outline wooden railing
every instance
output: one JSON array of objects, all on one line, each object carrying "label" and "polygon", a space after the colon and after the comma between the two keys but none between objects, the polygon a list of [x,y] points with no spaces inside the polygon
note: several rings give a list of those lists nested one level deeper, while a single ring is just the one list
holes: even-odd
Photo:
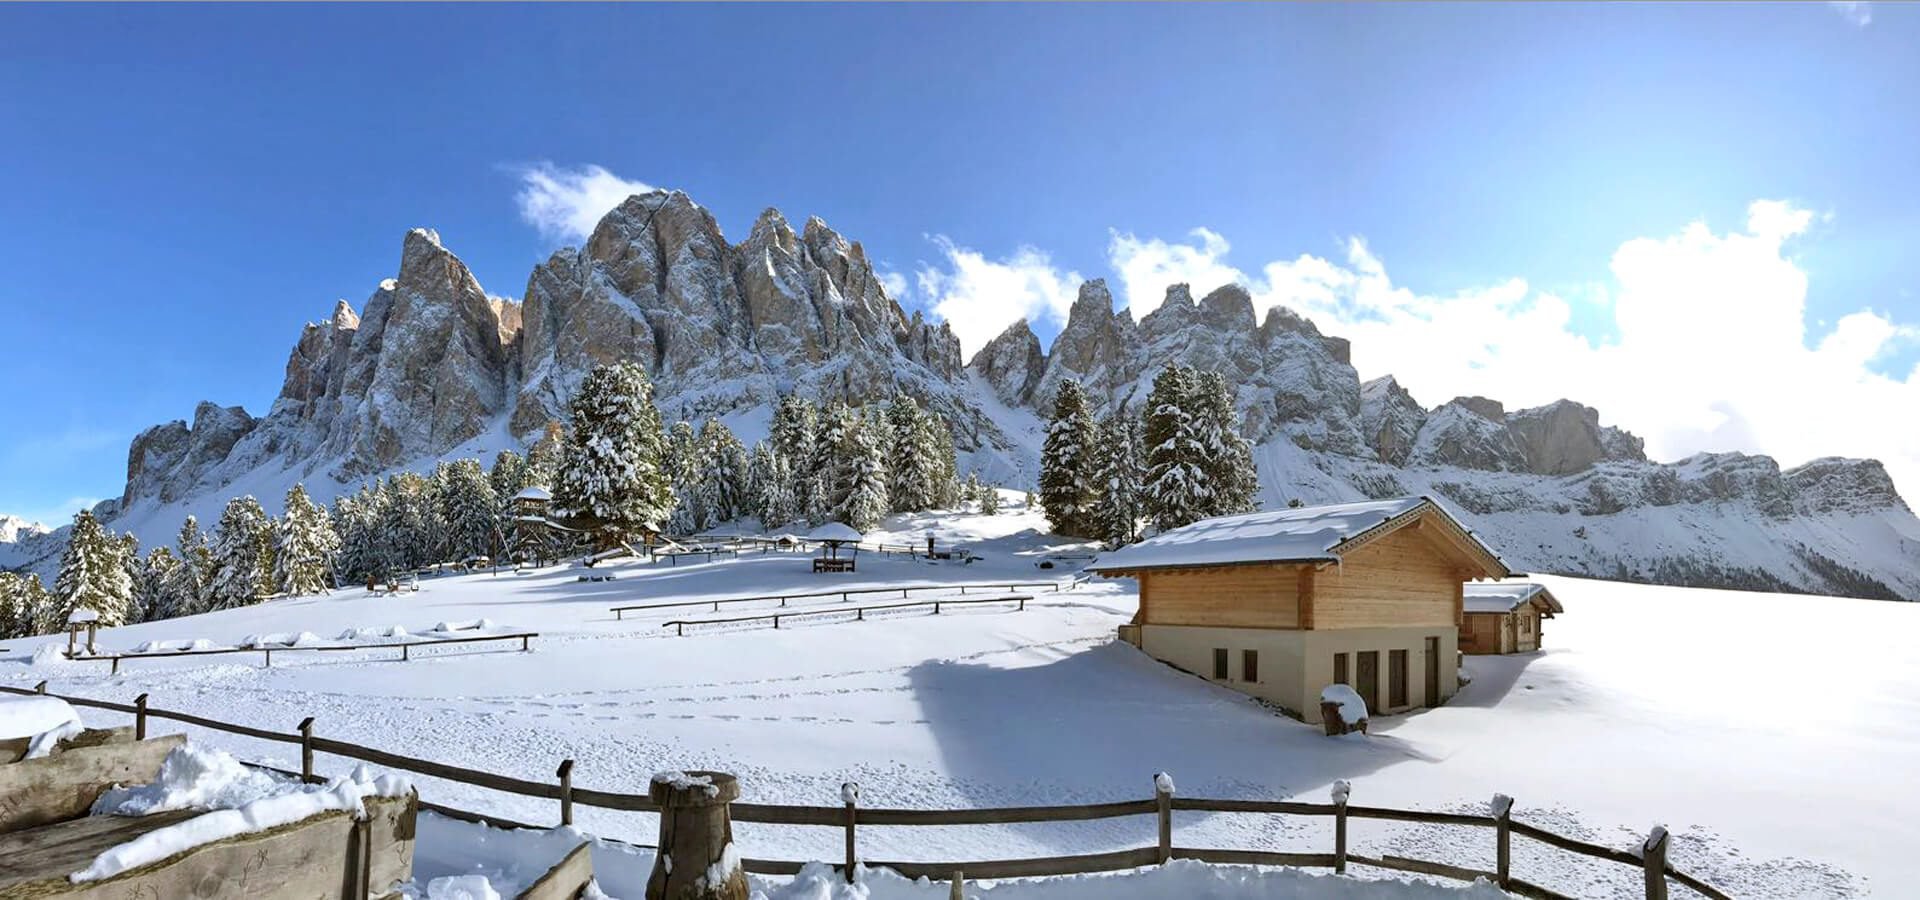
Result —
[{"label": "wooden railing", "polygon": [[940,615],[943,606],[967,606],[981,604],[998,604],[1017,603],[1016,611],[1024,611],[1026,601],[1033,599],[1030,595],[1011,595],[1009,596],[960,600],[929,600],[859,606],[855,607],[835,606],[794,610],[784,612],[716,619],[674,620],[662,623],[662,627],[674,627],[678,636],[684,636],[684,628],[690,626],[731,624],[771,620],[774,628],[778,630],[782,619],[790,619],[821,616],[845,616],[852,613],[856,621],[865,621],[866,612],[931,607],[933,615]]},{"label": "wooden railing", "polygon": [[530,650],[530,639],[539,637],[539,633],[521,633],[441,638],[417,641],[346,645],[270,646],[232,647],[196,650],[162,651],[91,655],[81,654],[68,657],[71,661],[110,661],[110,673],[117,674],[122,660],[157,659],[255,653],[264,653],[263,666],[272,667],[273,653],[304,652],[337,652],[388,649],[401,649],[401,661],[409,661],[413,647],[433,647],[458,644],[517,640],[521,642],[520,651]]},{"label": "wooden railing", "polygon": [[[1511,871],[1511,841],[1515,835],[1583,856],[1626,865],[1643,872],[1647,900],[1667,900],[1669,879],[1713,900],[1729,900],[1728,895],[1667,862],[1667,831],[1659,827],[1632,848],[1615,848],[1574,839],[1512,819],[1511,800],[1499,796],[1487,814],[1425,811],[1349,805],[1347,783],[1336,782],[1331,803],[1190,798],[1174,796],[1171,780],[1156,776],[1152,798],[1093,804],[975,809],[918,810],[860,807],[857,785],[843,785],[841,807],[735,803],[730,808],[732,821],[772,825],[832,827],[844,830],[846,853],[842,870],[850,880],[858,865],[892,869],[909,878],[945,879],[959,872],[978,879],[1048,876],[1131,869],[1183,858],[1212,863],[1328,868],[1339,874],[1356,865],[1466,880],[1485,878],[1521,896],[1558,900],[1567,896],[1517,877]],[[145,739],[149,719],[158,718],[302,748],[300,778],[317,782],[314,753],[324,753],[508,794],[557,801],[560,824],[572,825],[575,804],[610,810],[655,813],[660,810],[646,794],[627,794],[574,787],[572,759],[560,763],[553,782],[533,781],[411,757],[314,735],[314,718],[303,719],[295,733],[282,733],[151,707],[145,692],[129,704],[72,696],[59,697],[72,705],[134,715],[136,738]],[[1155,815],[1158,839],[1155,845],[1100,853],[996,860],[939,861],[881,861],[861,859],[857,851],[859,826],[896,827],[992,825],[1090,820]],[[1179,847],[1173,843],[1175,811],[1331,818],[1332,853]],[[1496,868],[1491,871],[1391,855],[1372,857],[1349,852],[1346,832],[1352,818],[1493,829]],[[755,874],[792,875],[802,868],[801,861],[742,859],[743,868]],[[421,805],[463,819],[512,827],[538,827],[425,802]],[[24,695],[47,694],[44,680],[33,690],[0,685],[0,692]]]},{"label": "wooden railing", "polygon": [[899,593],[904,600],[914,591],[957,591],[964,597],[969,589],[1014,591],[1024,589],[1049,588],[1056,593],[1068,588],[1071,584],[1057,581],[1024,583],[988,582],[965,584],[920,585],[899,587],[881,587],[725,598],[714,600],[686,601],[621,606],[609,608],[616,614],[616,619],[623,619],[625,611],[642,612],[697,607],[708,607],[718,613],[723,605],[777,602],[778,607],[785,608],[790,600],[798,600],[839,597],[842,602],[849,602],[854,595]]}]

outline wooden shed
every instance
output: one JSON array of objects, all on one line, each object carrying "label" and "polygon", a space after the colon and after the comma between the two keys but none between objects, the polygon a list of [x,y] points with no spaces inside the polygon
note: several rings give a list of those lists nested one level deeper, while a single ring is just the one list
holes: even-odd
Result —
[{"label": "wooden shed", "polygon": [[1135,578],[1140,584],[1140,607],[1132,623],[1121,628],[1122,638],[1162,661],[1269,701],[1309,722],[1319,722],[1319,691],[1331,683],[1349,684],[1376,712],[1397,712],[1439,704],[1458,690],[1458,646],[1466,581],[1507,578],[1509,570],[1494,552],[1431,499],[1411,498],[1279,510],[1203,520],[1102,556],[1089,568],[1103,575]]},{"label": "wooden shed", "polygon": [[1535,651],[1542,647],[1542,621],[1565,611],[1558,600],[1541,584],[1527,582],[1505,582],[1466,585],[1464,593],[1465,616],[1459,639],[1460,651],[1470,654],[1503,654]]}]

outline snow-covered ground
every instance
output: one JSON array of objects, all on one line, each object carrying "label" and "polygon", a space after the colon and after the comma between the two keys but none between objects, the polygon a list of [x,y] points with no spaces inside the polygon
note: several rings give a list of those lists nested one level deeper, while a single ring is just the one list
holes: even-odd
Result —
[{"label": "snow-covered ground", "polygon": [[[1094,582],[1065,593],[1038,592],[1024,613],[990,606],[753,628],[701,629],[676,638],[660,623],[701,609],[612,617],[611,605],[897,584],[1066,579],[1079,562],[1039,569],[1052,553],[1073,553],[1012,496],[1000,517],[926,515],[894,519],[881,540],[967,544],[986,558],[970,565],[862,557],[857,575],[813,575],[804,555],[773,554],[678,566],[613,563],[615,582],[579,583],[577,567],[425,580],[419,594],[375,598],[355,590],[101,632],[103,644],[127,650],[149,640],[236,644],[247,635],[403,627],[418,634],[443,621],[492,620],[499,628],[541,631],[531,654],[474,644],[394,662],[392,653],[277,654],[272,670],[250,656],[127,661],[115,677],[101,663],[32,661],[44,639],[8,642],[0,682],[120,700],[148,691],[155,706],[290,732],[308,714],[327,737],[536,780],[550,779],[560,759],[576,759],[575,785],[642,794],[653,771],[712,767],[739,775],[745,801],[831,805],[851,780],[868,806],[935,808],[1095,802],[1151,796],[1153,772],[1172,772],[1184,796],[1324,799],[1334,780],[1351,780],[1355,804],[1481,810],[1496,791],[1517,797],[1516,818],[1611,846],[1631,846],[1657,821],[1672,827],[1674,863],[1741,897],[1897,895],[1920,874],[1912,777],[1920,741],[1920,607],[1908,604],[1682,589],[1546,577],[1568,613],[1546,624],[1544,653],[1467,660],[1473,680],[1446,708],[1374,720],[1368,739],[1331,739],[1233,692],[1163,666],[1113,638],[1137,606],[1131,582]],[[1039,825],[862,829],[862,854],[873,859],[978,859],[1104,851],[1152,843],[1150,817]],[[1327,851],[1330,823],[1259,816],[1178,814],[1175,840],[1182,845]],[[1485,830],[1355,822],[1354,848],[1491,868],[1492,842]],[[1577,896],[1639,896],[1639,873],[1516,840],[1515,874]],[[735,825],[746,857],[834,860],[841,851],[835,829]],[[533,823],[556,822],[555,804],[416,777],[425,799]],[[576,807],[576,823],[591,834],[651,844],[653,816]],[[278,766],[297,767],[296,748],[187,728],[194,739]],[[423,828],[422,860],[454,868],[466,842],[435,849],[436,828]],[[321,756],[322,772],[344,775],[354,763]],[[1278,886],[1192,896],[1266,896]],[[873,896],[945,896],[905,886]],[[1025,887],[984,896],[1028,897]]]}]

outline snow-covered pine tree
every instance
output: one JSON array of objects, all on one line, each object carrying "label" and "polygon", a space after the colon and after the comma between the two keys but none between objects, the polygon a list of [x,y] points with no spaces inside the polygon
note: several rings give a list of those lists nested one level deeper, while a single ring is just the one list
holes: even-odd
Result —
[{"label": "snow-covered pine tree", "polygon": [[934,508],[952,508],[958,506],[962,500],[956,450],[949,420],[937,413],[928,412],[923,418],[922,424],[927,429],[934,465],[933,483],[930,500]]},{"label": "snow-covered pine tree", "polygon": [[928,414],[921,411],[913,399],[897,391],[885,412],[890,506],[894,512],[917,512],[933,507],[938,493],[939,463]]},{"label": "snow-covered pine tree", "polygon": [[1039,485],[1041,498],[1050,527],[1056,534],[1083,536],[1091,533],[1091,511],[1098,493],[1093,484],[1093,468],[1096,433],[1093,417],[1079,382],[1068,378],[1061,383],[1054,401],[1052,416],[1042,450]]},{"label": "snow-covered pine tree", "polygon": [[382,558],[382,567],[390,577],[405,573],[433,562],[438,540],[433,532],[435,499],[429,481],[418,473],[400,472],[387,479],[381,487],[383,496],[379,546]]},{"label": "snow-covered pine tree", "polygon": [[978,493],[981,514],[991,516],[998,514],[1000,507],[1000,496],[997,488],[989,484],[981,484]]},{"label": "snow-covered pine tree", "polygon": [[986,489],[977,472],[969,472],[961,490],[961,499],[967,502],[983,503]]},{"label": "snow-covered pine tree", "polygon": [[1155,377],[1147,402],[1142,429],[1145,463],[1143,511],[1158,529],[1165,530],[1185,525],[1205,517],[1212,501],[1212,492],[1202,468],[1196,418],[1189,406],[1193,396],[1194,370],[1177,364],[1166,367]]},{"label": "snow-covered pine tree", "polygon": [[642,367],[630,362],[596,366],[585,378],[571,406],[572,430],[564,464],[553,487],[555,515],[580,521],[601,533],[601,543],[610,545],[663,520],[673,505],[671,486],[665,467],[661,421],[652,399],[652,387]]},{"label": "snow-covered pine tree", "polygon": [[335,569],[341,583],[354,584],[370,583],[390,575],[389,564],[393,557],[384,546],[385,507],[385,492],[365,483],[356,493],[336,498],[331,518],[340,540],[340,549],[335,558]]},{"label": "snow-covered pine tree", "polygon": [[789,393],[781,398],[776,408],[769,431],[769,440],[772,451],[792,464],[813,458],[814,443],[819,427],[819,410],[810,401]]},{"label": "snow-covered pine tree", "polygon": [[324,509],[313,502],[301,483],[290,488],[285,500],[285,512],[276,524],[275,588],[289,596],[302,596],[327,593],[333,583],[334,563],[341,546],[330,516]]},{"label": "snow-covered pine tree", "polygon": [[569,439],[566,429],[558,421],[549,421],[545,426],[541,436],[529,450],[526,459],[525,485],[539,486],[552,490],[558,483],[559,474],[567,456]]},{"label": "snow-covered pine tree", "polygon": [[114,542],[116,558],[128,577],[130,589],[125,622],[132,623],[144,620],[140,616],[143,599],[140,594],[144,572],[144,562],[139,551],[139,541],[133,533],[128,532],[118,535]]},{"label": "snow-covered pine tree", "polygon": [[665,436],[664,467],[673,501],[666,523],[666,531],[677,536],[691,535],[705,529],[705,519],[698,494],[698,437],[690,423],[683,420],[673,424]]},{"label": "snow-covered pine tree", "polygon": [[102,526],[88,509],[76,514],[50,598],[40,612],[36,630],[46,633],[63,630],[68,617],[74,610],[84,607],[95,611],[103,628],[119,625],[126,621],[132,597],[132,583],[121,560],[122,550],[116,539]]},{"label": "snow-covered pine tree", "polygon": [[805,469],[810,458],[813,484],[810,489],[807,517],[814,524],[839,519],[845,506],[850,483],[851,462],[846,458],[847,448],[853,445],[858,427],[858,414],[845,404],[837,402],[821,410],[816,418],[816,431],[811,444],[813,456],[796,459],[796,464]]},{"label": "snow-covered pine tree", "polygon": [[273,529],[269,519],[256,499],[249,495],[230,500],[215,528],[211,548],[215,571],[206,589],[206,607],[210,609],[236,608],[254,603],[257,597],[271,590],[271,570],[266,548],[271,544]]},{"label": "snow-covered pine tree", "polygon": [[833,446],[836,489],[843,491],[832,517],[863,533],[879,525],[888,508],[888,482],[883,441],[884,421],[877,415],[859,416],[850,413],[845,416],[847,426],[840,430]]},{"label": "snow-covered pine tree", "polygon": [[1141,498],[1140,429],[1138,419],[1128,415],[1124,406],[1102,420],[1099,426],[1097,480],[1103,490],[1093,512],[1093,535],[1111,546],[1118,546],[1133,542],[1138,537],[1138,521],[1141,516]]},{"label": "snow-covered pine tree", "polygon": [[700,468],[701,499],[710,520],[708,526],[735,519],[747,514],[747,461],[745,447],[724,423],[710,418],[703,425],[699,438],[701,449],[699,462]]},{"label": "snow-covered pine tree", "polygon": [[140,577],[136,581],[135,595],[141,621],[154,621],[181,615],[184,607],[173,593],[183,582],[179,575],[184,565],[170,547],[163,545],[151,549],[142,561]]},{"label": "snow-covered pine tree", "polygon": [[177,537],[175,547],[187,577],[191,577],[190,591],[191,601],[183,614],[193,614],[205,609],[206,589],[216,569],[206,535],[201,529],[195,516],[188,515],[183,522]]},{"label": "snow-covered pine tree", "polygon": [[495,457],[489,476],[498,515],[510,514],[515,497],[528,485],[528,467],[525,460],[512,450],[502,450]]},{"label": "snow-covered pine tree", "polygon": [[764,440],[756,443],[748,454],[745,505],[744,513],[761,523],[763,531],[772,526],[769,501],[772,488],[773,451]]},{"label": "snow-covered pine tree", "polygon": [[444,524],[442,560],[459,561],[478,555],[491,555],[495,548],[495,537],[499,519],[499,507],[492,480],[477,459],[462,459],[442,464],[436,471],[440,519]]},{"label": "snow-covered pine tree", "polygon": [[1205,473],[1212,493],[1205,514],[1209,516],[1238,514],[1254,510],[1258,487],[1258,478],[1250,444],[1241,433],[1241,421],[1234,399],[1234,390],[1219,372],[1207,371],[1198,374],[1193,385],[1195,393],[1189,406],[1195,410],[1200,429],[1201,468]]},{"label": "snow-covered pine tree", "polygon": [[29,597],[28,578],[32,577],[34,584],[38,584],[37,576],[27,576],[0,569],[0,639],[13,639],[27,636],[33,633],[35,602]]}]

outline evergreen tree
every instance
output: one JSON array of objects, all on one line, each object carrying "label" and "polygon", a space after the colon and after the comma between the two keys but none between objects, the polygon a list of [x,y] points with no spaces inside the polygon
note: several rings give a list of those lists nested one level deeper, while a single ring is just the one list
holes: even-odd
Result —
[{"label": "evergreen tree", "polygon": [[792,463],[813,458],[814,441],[819,425],[819,410],[810,402],[791,393],[779,400],[770,428],[769,440],[772,452]]},{"label": "evergreen tree", "polygon": [[206,589],[206,606],[210,609],[236,608],[254,603],[259,596],[272,590],[271,559],[267,551],[273,540],[273,528],[264,510],[255,498],[249,495],[230,500],[215,528],[211,549],[215,571]]},{"label": "evergreen tree", "polygon": [[130,588],[125,622],[130,623],[142,621],[143,598],[141,594],[144,571],[144,562],[139,551],[139,542],[136,536],[130,532],[119,534],[114,543],[116,560],[128,577]]},{"label": "evergreen tree", "polygon": [[341,545],[329,514],[311,500],[301,484],[297,484],[288,491],[285,502],[285,512],[276,527],[275,583],[278,590],[289,596],[301,596],[327,593],[332,585],[335,560]]},{"label": "evergreen tree", "polygon": [[961,490],[961,497],[963,501],[969,502],[984,503],[986,489],[977,472],[970,472]]},{"label": "evergreen tree", "polygon": [[673,501],[666,527],[668,532],[682,536],[694,534],[706,528],[705,511],[699,507],[698,486],[698,437],[689,422],[679,420],[667,432],[665,448],[665,470]]},{"label": "evergreen tree", "polygon": [[990,516],[998,514],[1000,507],[1000,496],[997,488],[991,485],[981,485],[978,492],[981,514]]},{"label": "evergreen tree", "polygon": [[638,364],[626,362],[595,367],[586,377],[571,407],[573,429],[565,460],[554,488],[554,508],[560,516],[584,519],[603,534],[603,542],[620,541],[667,516],[673,501],[668,473],[664,469],[660,418],[652,400],[652,386]]},{"label": "evergreen tree", "polygon": [[1100,422],[1095,482],[1101,487],[1100,497],[1093,511],[1093,535],[1111,546],[1118,546],[1133,542],[1138,537],[1138,524],[1142,510],[1141,496],[1140,427],[1137,419],[1128,415],[1123,407]]},{"label": "evergreen tree", "polygon": [[557,485],[560,471],[568,452],[568,436],[565,428],[558,421],[548,421],[541,436],[530,449],[526,458],[524,482],[521,486],[539,486],[551,490]]},{"label": "evergreen tree", "polygon": [[28,636],[35,632],[36,617],[40,601],[30,593],[39,589],[38,577],[0,570],[0,639],[13,639]]},{"label": "evergreen tree", "polygon": [[1232,388],[1219,372],[1200,372],[1192,385],[1194,393],[1187,405],[1195,412],[1200,469],[1204,474],[1210,492],[1203,511],[1206,516],[1237,514],[1254,510],[1258,481],[1250,443],[1240,434],[1240,418],[1234,401]]},{"label": "evergreen tree", "polygon": [[389,566],[393,556],[387,551],[384,537],[385,515],[385,492],[364,484],[355,494],[342,496],[336,499],[331,518],[340,539],[340,549],[336,556],[335,567],[342,582],[360,584],[389,577],[391,573]]},{"label": "evergreen tree", "polygon": [[136,581],[135,597],[140,621],[153,621],[182,615],[188,607],[175,592],[188,583],[179,576],[185,566],[171,548],[163,545],[151,549],[142,562],[140,576]]},{"label": "evergreen tree", "polygon": [[528,485],[529,467],[521,456],[511,450],[502,450],[496,456],[489,477],[495,501],[497,515],[505,515],[511,512],[515,497]]},{"label": "evergreen tree", "polygon": [[123,551],[117,540],[102,526],[88,509],[76,514],[50,598],[39,612],[37,630],[48,633],[64,629],[69,616],[82,607],[95,611],[102,628],[126,623],[132,599],[132,582],[121,559]]},{"label": "evergreen tree", "polygon": [[800,499],[795,494],[796,481],[787,460],[762,443],[756,444],[754,462],[749,465],[758,467],[762,470],[754,479],[757,486],[756,516],[760,518],[764,529],[770,530],[784,526],[801,517]]},{"label": "evergreen tree", "polygon": [[1165,530],[1185,525],[1205,517],[1213,501],[1202,465],[1198,423],[1188,405],[1193,395],[1194,372],[1180,364],[1165,367],[1155,379],[1148,398],[1143,425],[1143,445],[1145,449],[1145,481],[1143,511],[1158,529]]},{"label": "evergreen tree", "polygon": [[206,593],[216,568],[208,541],[194,516],[190,515],[184,519],[177,537],[175,548],[182,565],[181,583],[178,587],[186,600],[179,615],[195,614],[206,609]]},{"label": "evergreen tree", "polygon": [[889,491],[891,509],[896,512],[918,512],[932,507],[936,500],[940,466],[929,414],[923,413],[911,398],[897,392],[886,411],[886,437],[888,441]]},{"label": "evergreen tree", "polygon": [[887,512],[888,482],[884,450],[880,433],[885,426],[879,417],[862,418],[847,411],[833,441],[835,474],[833,480],[837,497],[833,517],[864,533],[877,526]]},{"label": "evergreen tree", "polygon": [[846,456],[847,448],[853,445],[858,427],[857,413],[843,403],[835,403],[820,411],[816,419],[816,430],[810,445],[812,456],[797,458],[797,464],[811,468],[807,514],[808,520],[815,525],[842,518],[851,483],[852,462]]},{"label": "evergreen tree", "polygon": [[427,479],[417,473],[401,472],[389,478],[382,486],[380,545],[383,569],[390,578],[432,563],[438,541],[433,531],[435,500],[431,486]]},{"label": "evergreen tree", "polygon": [[499,505],[492,480],[477,459],[463,459],[443,464],[436,477],[440,519],[444,524],[443,560],[457,561],[480,555],[489,555],[493,552],[499,512]]},{"label": "evergreen tree", "polygon": [[932,489],[930,493],[930,502],[934,508],[953,508],[961,502],[957,457],[951,426],[946,418],[936,413],[929,413],[923,420],[923,425],[927,428],[934,466]]},{"label": "evergreen tree", "polygon": [[735,519],[747,514],[748,461],[745,448],[735,435],[721,421],[709,419],[703,425],[699,439],[701,447],[699,466],[700,503],[708,517],[708,526]]},{"label": "evergreen tree", "polygon": [[1097,499],[1097,491],[1092,483],[1096,432],[1093,418],[1080,385],[1076,380],[1069,379],[1062,382],[1055,398],[1052,417],[1041,455],[1040,494],[1050,527],[1057,534],[1080,536],[1091,532],[1091,511]]}]

